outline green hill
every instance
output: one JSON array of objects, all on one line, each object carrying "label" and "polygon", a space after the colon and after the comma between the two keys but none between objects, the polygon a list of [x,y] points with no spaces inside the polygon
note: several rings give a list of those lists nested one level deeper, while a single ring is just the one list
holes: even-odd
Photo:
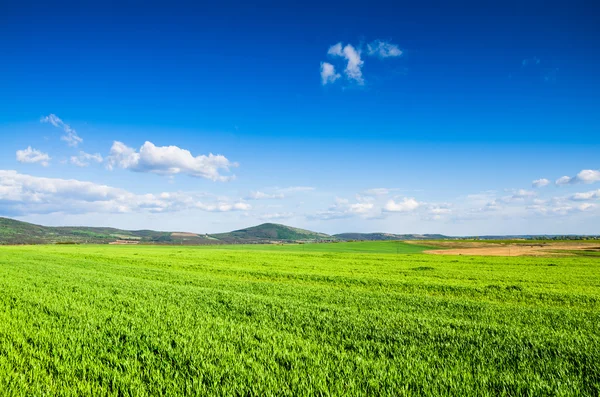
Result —
[{"label": "green hill", "polygon": [[192,245],[267,243],[273,241],[326,241],[337,240],[329,235],[283,225],[268,223],[236,231],[211,235],[177,232],[167,232],[148,230],[130,231],[113,228],[93,227],[48,227],[0,217],[0,244],[57,244],[78,243],[105,244],[118,242],[125,243]]},{"label": "green hill", "polygon": [[147,230],[130,231],[113,228],[93,227],[47,227],[0,217],[0,244],[39,244],[82,243],[105,244],[118,241],[137,243],[196,244],[210,240],[204,236],[186,233],[176,233]]},{"label": "green hill", "polygon": [[332,236],[340,240],[349,241],[349,240],[362,241],[375,241],[398,240],[422,240],[441,239],[445,239],[449,237],[439,234],[402,234],[380,233],[343,233]]},{"label": "green hill", "polygon": [[326,241],[335,240],[337,239],[329,235],[283,225],[271,223],[266,223],[260,225],[227,233],[215,234],[211,236],[225,242],[236,243],[245,242],[250,243],[255,242],[278,241]]}]

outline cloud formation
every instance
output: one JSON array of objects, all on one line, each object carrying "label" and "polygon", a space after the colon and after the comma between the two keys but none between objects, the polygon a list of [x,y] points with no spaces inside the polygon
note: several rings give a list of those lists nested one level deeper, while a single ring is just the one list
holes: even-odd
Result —
[{"label": "cloud formation", "polygon": [[322,85],[326,85],[326,84],[335,82],[335,81],[342,76],[338,73],[336,73],[334,65],[331,64],[327,62],[321,62],[321,75]]},{"label": "cloud formation", "polygon": [[17,150],[16,155],[16,159],[21,163],[38,163],[46,168],[49,164],[51,158],[48,154],[32,148],[30,145],[26,149],[22,150]]},{"label": "cloud formation", "polygon": [[[340,42],[329,47],[327,54],[333,59],[339,58],[343,59],[345,63],[344,74],[347,80],[358,85],[365,85],[362,68],[365,62],[362,58],[362,46],[354,46],[350,44],[344,45]],[[389,42],[376,40],[366,45],[366,55],[383,59],[402,56],[402,52],[397,45]],[[321,62],[321,79],[322,85],[331,84],[338,80],[342,76],[336,70],[334,64],[327,62]]]},{"label": "cloud formation", "polygon": [[334,204],[325,211],[319,211],[308,216],[309,219],[329,220],[347,218],[357,215],[361,215],[366,216],[370,211],[374,209],[374,204],[371,202],[361,202],[351,203],[348,199],[336,198]]},{"label": "cloud formation", "polygon": [[75,165],[79,167],[85,167],[89,166],[91,162],[99,163],[103,163],[103,157],[99,153],[93,154],[87,153],[81,150],[78,155],[70,157],[70,162]]},{"label": "cloud formation", "polygon": [[532,187],[540,188],[546,186],[550,184],[550,182],[549,180],[545,178],[541,178],[541,179],[534,180],[532,183]]},{"label": "cloud formation", "polygon": [[111,147],[110,154],[107,158],[107,168],[111,170],[116,167],[137,172],[145,172],[164,175],[186,174],[190,176],[203,178],[215,181],[228,181],[234,178],[234,175],[225,176],[220,174],[221,170],[229,172],[230,168],[238,166],[221,155],[204,155],[194,156],[187,150],[174,146],[157,147],[147,140],[141,147],[139,152],[116,140]]},{"label": "cloud formation", "polygon": [[246,198],[246,199],[251,200],[274,199],[282,199],[285,197],[283,193],[276,193],[270,194],[259,191],[251,191]]},{"label": "cloud formation", "polygon": [[364,80],[362,76],[362,67],[365,62],[361,59],[361,55],[359,51],[351,45],[342,46],[342,43],[337,43],[329,48],[328,55],[344,58],[347,62],[344,72],[347,78],[354,81],[360,85],[364,85]]},{"label": "cloud formation", "polygon": [[589,170],[581,170],[575,177],[564,176],[560,178],[555,181],[556,185],[565,185],[581,183],[588,184],[600,181],[600,170],[593,170],[587,169]]},{"label": "cloud formation", "polygon": [[370,56],[376,56],[383,59],[383,58],[396,57],[401,56],[403,52],[399,48],[397,45],[387,42],[379,40],[375,40],[367,45],[367,51]]},{"label": "cloud formation", "polygon": [[250,205],[242,201],[219,198],[211,198],[206,194],[178,192],[166,192],[158,194],[135,194],[119,188],[79,180],[37,177],[20,173],[10,170],[0,170],[0,213],[13,215],[32,214],[65,213],[157,213],[181,211],[194,209],[213,212],[246,211],[251,209]]},{"label": "cloud formation", "polygon": [[576,193],[574,195],[570,196],[570,199],[576,201],[585,201],[589,200],[600,199],[600,189],[598,189],[598,190],[586,192]]},{"label": "cloud formation", "polygon": [[397,202],[391,199],[385,205],[383,210],[386,212],[408,212],[416,210],[421,204],[413,198],[405,198],[401,201]]},{"label": "cloud formation", "polygon": [[53,113],[49,115],[41,118],[40,121],[43,123],[51,123],[54,127],[61,128],[66,134],[61,136],[61,140],[67,142],[68,146],[77,147],[84,140],[78,136],[77,132],[66,123]]}]

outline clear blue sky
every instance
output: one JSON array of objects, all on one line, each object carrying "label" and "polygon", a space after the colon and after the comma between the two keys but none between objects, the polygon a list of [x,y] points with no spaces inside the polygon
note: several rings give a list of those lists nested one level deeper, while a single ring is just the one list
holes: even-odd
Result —
[{"label": "clear blue sky", "polygon": [[374,2],[351,4],[344,2],[212,2],[203,4],[123,2],[118,4],[34,3],[25,1],[0,3],[0,215],[51,225],[94,225],[203,232],[224,231],[270,221],[327,232],[368,231],[462,234],[600,233],[600,7],[592,2],[421,2]]}]

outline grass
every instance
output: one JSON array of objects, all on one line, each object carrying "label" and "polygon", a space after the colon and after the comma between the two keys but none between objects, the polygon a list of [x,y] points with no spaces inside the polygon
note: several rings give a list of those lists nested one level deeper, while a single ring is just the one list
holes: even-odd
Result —
[{"label": "grass", "polygon": [[238,245],[228,245],[206,248],[215,249],[253,251],[281,251],[304,252],[370,253],[376,253],[405,254],[420,253],[429,249],[438,249],[440,248],[422,245],[412,244],[399,241],[365,241],[363,242],[316,243],[296,244],[260,244]]},{"label": "grass", "polygon": [[8,396],[50,396],[303,395],[598,395],[600,391],[600,263],[597,258],[575,257],[558,258],[438,256],[418,254],[394,254],[373,253],[304,251],[273,247],[268,251],[248,248],[124,246],[37,246],[33,247],[0,247],[0,390]]}]

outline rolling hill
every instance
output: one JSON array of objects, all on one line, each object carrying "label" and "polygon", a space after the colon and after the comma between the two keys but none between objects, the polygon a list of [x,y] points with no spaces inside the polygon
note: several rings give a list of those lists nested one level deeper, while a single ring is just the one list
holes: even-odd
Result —
[{"label": "rolling hill", "polygon": [[333,237],[325,234],[278,224],[268,223],[240,230],[212,235],[180,232],[167,232],[148,230],[129,231],[114,228],[92,227],[49,227],[32,224],[8,218],[0,217],[0,244],[55,244],[80,243],[103,244],[115,243],[126,244],[159,244],[192,245],[231,244],[245,244],[279,242],[314,241],[326,241],[337,240]]},{"label": "rolling hill", "polygon": [[325,234],[278,224],[270,223],[266,223],[260,225],[227,233],[215,234],[211,236],[219,240],[233,243],[248,242],[291,241],[331,241],[337,239],[329,235]]},{"label": "rolling hill", "polygon": [[[377,241],[406,240],[420,240],[465,239],[490,240],[524,239],[522,240],[554,239],[554,236],[491,236],[469,237],[450,237],[439,234],[401,234],[379,233],[345,233],[330,235],[274,223],[267,223],[226,233],[210,234],[202,234],[182,232],[171,232],[148,230],[131,231],[105,227],[49,227],[37,225],[8,218],[0,217],[0,245],[37,244],[151,244],[178,245],[251,244],[309,242]],[[600,237],[572,236],[558,236],[563,239],[598,238]]]},{"label": "rolling hill", "polygon": [[401,234],[379,233],[344,233],[332,235],[337,239],[347,241],[353,240],[358,241],[376,241],[399,240],[421,240],[442,239],[446,239],[449,237],[439,234]]}]

